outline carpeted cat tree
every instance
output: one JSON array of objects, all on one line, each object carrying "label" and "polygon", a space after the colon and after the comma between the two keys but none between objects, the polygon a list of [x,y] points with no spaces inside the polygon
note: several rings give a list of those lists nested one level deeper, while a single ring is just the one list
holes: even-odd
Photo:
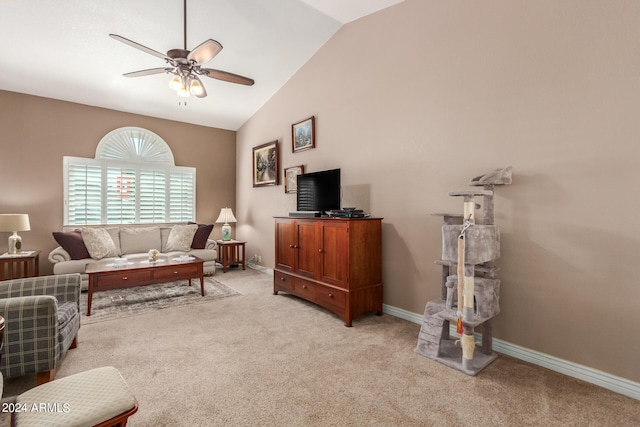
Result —
[{"label": "carpeted cat tree", "polygon": [[[492,350],[492,319],[500,312],[499,303],[500,282],[494,262],[500,255],[500,235],[498,227],[494,223],[494,186],[512,184],[512,167],[507,167],[472,179],[469,185],[484,189],[449,192],[450,196],[463,197],[463,214],[434,213],[444,219],[442,229],[442,260],[435,261],[442,266],[442,298],[427,302],[419,337],[416,352],[470,375],[475,375],[498,357]],[[475,327],[481,327],[482,344],[476,344],[474,339]],[[452,321],[456,326],[457,338],[450,337],[450,325]],[[476,222],[476,212],[483,209],[482,222]],[[476,203],[476,198],[482,198],[483,205]]]}]

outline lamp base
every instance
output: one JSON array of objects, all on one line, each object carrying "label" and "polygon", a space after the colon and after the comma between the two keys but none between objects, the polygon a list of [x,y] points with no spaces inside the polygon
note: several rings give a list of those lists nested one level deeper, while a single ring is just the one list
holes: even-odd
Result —
[{"label": "lamp base", "polygon": [[226,223],[222,226],[221,230],[222,234],[222,239],[223,241],[227,241],[231,240],[231,226],[227,223]]},{"label": "lamp base", "polygon": [[21,244],[22,239],[21,238],[17,233],[18,232],[13,232],[13,233],[8,239],[8,253],[11,254],[17,254],[21,252],[22,242]]}]

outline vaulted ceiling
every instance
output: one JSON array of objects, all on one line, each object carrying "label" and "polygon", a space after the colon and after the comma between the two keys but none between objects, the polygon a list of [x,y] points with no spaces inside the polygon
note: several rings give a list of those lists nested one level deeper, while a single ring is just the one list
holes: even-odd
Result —
[{"label": "vaulted ceiling", "polygon": [[392,0],[187,0],[187,49],[191,50],[207,39],[215,39],[224,49],[205,66],[249,77],[255,80],[254,86],[238,85],[205,77],[201,78],[208,94],[206,98],[181,98],[167,86],[171,77],[166,73],[134,78],[124,77],[124,73],[165,66],[164,60],[110,38],[109,34],[114,33],[164,54],[169,50],[184,47],[183,0],[0,0],[0,89],[225,129],[236,130],[249,118],[344,24],[402,1]]}]

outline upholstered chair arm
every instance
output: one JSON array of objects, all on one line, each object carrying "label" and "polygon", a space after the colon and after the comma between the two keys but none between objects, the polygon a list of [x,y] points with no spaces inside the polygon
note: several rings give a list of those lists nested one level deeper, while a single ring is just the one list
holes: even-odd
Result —
[{"label": "upholstered chair arm", "polygon": [[0,314],[5,320],[5,343],[0,361],[0,367],[4,375],[8,377],[14,377],[24,375],[28,373],[48,371],[55,368],[60,348],[58,344],[58,333],[57,302],[55,297],[46,295],[5,298],[0,299]]},{"label": "upholstered chair arm", "polygon": [[205,244],[205,249],[213,249],[213,250],[217,249],[217,244],[215,240],[209,239],[208,238],[206,245]]},{"label": "upholstered chair arm", "polygon": [[56,264],[56,263],[65,261],[69,261],[72,259],[70,255],[66,250],[59,246],[53,250],[49,253],[48,258],[48,259],[52,264]]},{"label": "upholstered chair arm", "polygon": [[74,302],[79,308],[79,303],[81,280],[81,276],[78,272],[73,274],[66,274],[45,276],[17,279],[9,280],[0,282],[0,298],[10,298],[40,295],[49,295],[55,297],[59,303],[66,302]]}]

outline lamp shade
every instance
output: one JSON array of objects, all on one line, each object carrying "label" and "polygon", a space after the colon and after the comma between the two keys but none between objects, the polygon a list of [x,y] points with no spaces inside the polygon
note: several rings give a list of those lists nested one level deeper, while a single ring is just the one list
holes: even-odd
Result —
[{"label": "lamp shade", "polygon": [[28,214],[0,214],[0,231],[8,231],[12,232],[23,231],[30,231],[30,225],[29,218]]},{"label": "lamp shade", "polygon": [[237,222],[237,221],[233,213],[231,208],[226,207],[221,209],[219,216],[216,221],[218,223],[228,223],[233,222],[233,223]]}]

